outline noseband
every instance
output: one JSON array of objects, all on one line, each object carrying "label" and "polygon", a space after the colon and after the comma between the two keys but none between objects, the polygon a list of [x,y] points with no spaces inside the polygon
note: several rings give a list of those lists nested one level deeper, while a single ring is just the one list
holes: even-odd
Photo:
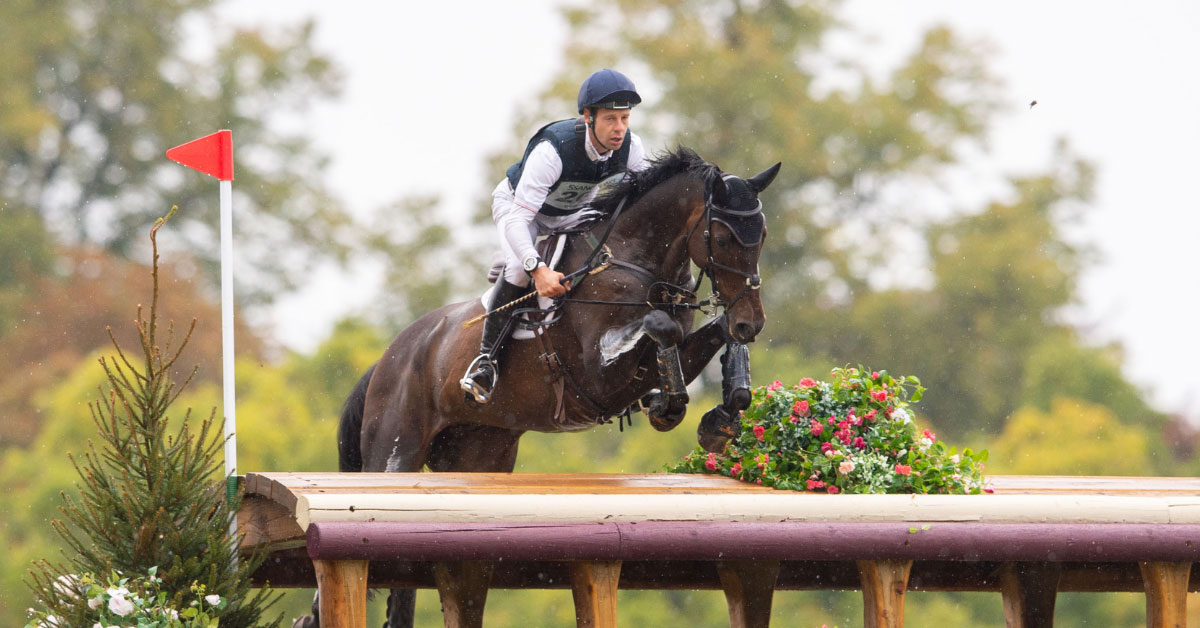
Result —
[{"label": "noseband", "polygon": [[[718,307],[729,308],[751,291],[759,290],[761,286],[761,278],[758,272],[748,272],[717,262],[713,254],[712,241],[712,226],[714,222],[720,222],[730,229],[741,246],[748,246],[733,223],[749,220],[762,215],[762,204],[760,200],[752,210],[735,210],[714,205],[710,194],[706,200],[704,216],[694,224],[686,241],[690,241],[692,236],[701,223],[706,225],[703,234],[706,250],[706,262],[700,271],[700,282],[707,275],[712,286],[712,303]],[[732,299],[725,300],[718,290],[714,270],[720,270],[740,276],[746,280],[744,286]],[[761,225],[758,235],[761,239]]]}]

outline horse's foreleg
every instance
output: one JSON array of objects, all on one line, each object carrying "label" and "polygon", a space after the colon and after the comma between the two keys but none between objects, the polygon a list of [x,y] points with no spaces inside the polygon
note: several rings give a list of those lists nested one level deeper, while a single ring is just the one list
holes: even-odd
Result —
[{"label": "horse's foreleg", "polygon": [[679,348],[683,338],[682,330],[676,322],[664,312],[656,310],[646,315],[643,320],[643,328],[658,346],[656,358],[661,388],[659,392],[650,395],[647,412],[650,424],[659,431],[667,431],[677,426],[685,416],[687,405],[690,399],[686,389],[687,380],[683,371]]},{"label": "horse's foreleg", "polygon": [[747,346],[734,340],[728,332],[724,317],[718,317],[695,331],[685,339],[682,355],[685,375],[689,381],[698,375],[707,365],[722,346],[726,349],[721,358],[722,368],[722,402],[705,413],[698,428],[698,438],[701,445],[708,451],[720,452],[731,438],[736,437],[740,430],[739,412],[748,407],[751,399],[749,355]]}]

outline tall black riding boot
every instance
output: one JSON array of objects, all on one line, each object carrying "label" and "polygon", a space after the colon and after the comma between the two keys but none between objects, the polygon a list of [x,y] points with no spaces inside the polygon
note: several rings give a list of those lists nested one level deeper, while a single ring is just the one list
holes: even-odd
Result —
[{"label": "tall black riding boot", "polygon": [[486,308],[490,313],[485,320],[480,349],[480,355],[468,366],[467,373],[460,381],[460,385],[464,392],[468,403],[484,404],[490,401],[497,379],[499,364],[499,355],[505,346],[513,308],[497,311],[501,307],[526,294],[529,288],[513,285],[501,277],[492,292]]}]

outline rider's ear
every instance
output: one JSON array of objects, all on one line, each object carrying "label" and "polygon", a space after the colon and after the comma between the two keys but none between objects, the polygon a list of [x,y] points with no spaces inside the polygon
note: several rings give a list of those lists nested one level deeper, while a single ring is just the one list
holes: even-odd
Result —
[{"label": "rider's ear", "polygon": [[750,187],[754,190],[756,194],[767,188],[774,179],[781,168],[781,162],[777,162],[775,165],[754,176],[747,180]]}]

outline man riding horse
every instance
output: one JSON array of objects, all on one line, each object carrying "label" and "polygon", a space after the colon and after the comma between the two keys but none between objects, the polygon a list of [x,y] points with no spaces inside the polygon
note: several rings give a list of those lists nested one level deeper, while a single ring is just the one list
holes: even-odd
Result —
[{"label": "man riding horse", "polygon": [[648,164],[640,138],[629,130],[631,109],[642,101],[632,81],[616,70],[602,69],[590,75],[581,85],[577,100],[579,118],[558,121],[542,127],[530,140],[521,160],[507,169],[506,176],[493,191],[493,219],[499,231],[505,266],[489,296],[479,355],[470,365],[460,383],[469,404],[487,404],[497,383],[499,363],[509,329],[512,309],[503,307],[527,293],[531,278],[540,297],[557,297],[565,294],[564,275],[546,265],[535,248],[534,239],[541,234],[578,224],[588,212],[580,212],[594,196],[597,185],[606,178],[623,175],[626,170],[643,170]]}]

